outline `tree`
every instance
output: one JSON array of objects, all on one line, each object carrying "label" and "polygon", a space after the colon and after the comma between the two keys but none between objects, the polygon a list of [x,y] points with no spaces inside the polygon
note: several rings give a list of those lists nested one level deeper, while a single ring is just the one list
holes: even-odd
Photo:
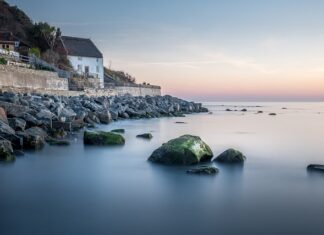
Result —
[{"label": "tree", "polygon": [[59,28],[55,28],[54,26],[50,26],[48,23],[44,22],[37,22],[39,23],[35,23],[30,32],[31,37],[35,45],[37,45],[41,50],[43,52],[47,51],[49,48],[52,52],[55,45],[57,38],[57,37],[61,35],[61,32]]}]

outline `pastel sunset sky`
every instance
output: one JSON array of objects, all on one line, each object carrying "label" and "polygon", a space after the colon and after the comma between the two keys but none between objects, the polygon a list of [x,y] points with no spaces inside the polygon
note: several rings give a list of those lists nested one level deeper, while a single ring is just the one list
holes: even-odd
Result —
[{"label": "pastel sunset sky", "polygon": [[136,77],[138,82],[145,82],[161,85],[164,93],[191,99],[206,101],[229,100],[324,100],[324,0],[149,0],[94,0],[90,1],[68,0],[9,0],[9,4],[16,5],[22,9],[35,21],[46,21],[55,26],[60,27],[64,35],[91,38],[104,54],[105,64],[113,69],[126,71]]}]

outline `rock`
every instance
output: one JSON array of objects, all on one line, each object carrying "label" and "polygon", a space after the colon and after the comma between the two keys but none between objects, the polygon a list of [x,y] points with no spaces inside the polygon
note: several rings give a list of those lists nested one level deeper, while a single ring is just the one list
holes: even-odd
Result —
[{"label": "rock", "polygon": [[164,164],[169,165],[190,165],[205,161],[209,161],[213,156],[213,154],[209,146],[201,140],[201,138],[197,136],[188,135],[184,135],[180,137],[169,141],[154,151],[148,160],[152,162]]},{"label": "rock", "polygon": [[8,123],[8,121],[7,116],[5,111],[1,106],[0,109],[0,120],[6,123],[7,125]]},{"label": "rock", "polygon": [[28,149],[31,149],[38,150],[43,148],[45,144],[45,138],[47,137],[47,133],[42,129],[38,127],[33,127],[28,129],[23,133],[26,135],[23,135],[24,139],[24,147]]},{"label": "rock", "polygon": [[276,116],[278,114],[274,113],[269,113],[270,116]]},{"label": "rock", "polygon": [[111,115],[109,111],[105,110],[106,111],[101,111],[97,113],[97,115],[101,123],[105,124],[109,124],[112,120],[112,119]]},{"label": "rock", "polygon": [[0,101],[0,107],[1,107],[5,110],[8,117],[21,117],[23,113],[29,112],[30,111],[29,107],[18,105],[6,102]]},{"label": "rock", "polygon": [[15,131],[6,123],[1,120],[0,121],[0,135],[14,135],[15,133]]},{"label": "rock", "polygon": [[245,109],[240,110],[243,112],[247,112],[247,109],[243,108]]},{"label": "rock", "polygon": [[23,113],[21,118],[25,120],[26,122],[26,124],[28,127],[39,126],[43,123],[42,122],[38,120],[32,115],[28,113]]},{"label": "rock", "polygon": [[13,149],[10,141],[4,140],[0,140],[0,161],[9,162],[11,162],[15,160],[15,156],[13,154]]},{"label": "rock", "polygon": [[14,129],[16,131],[24,131],[26,126],[26,121],[24,119],[18,118],[9,118],[8,120],[10,127]]},{"label": "rock", "polygon": [[147,139],[152,139],[153,137],[151,133],[143,133],[145,134],[140,134],[135,137]]},{"label": "rock", "polygon": [[263,113],[263,111],[257,111],[257,114],[259,114]]},{"label": "rock", "polygon": [[212,112],[207,113],[210,114],[210,115],[214,113]]},{"label": "rock", "polygon": [[307,171],[308,170],[320,171],[324,173],[324,165],[315,164],[311,164],[307,167]]},{"label": "rock", "polygon": [[186,122],[180,121],[178,121],[174,123],[178,124],[186,124]]},{"label": "rock", "polygon": [[55,117],[55,113],[54,115],[51,111],[44,109],[41,110],[41,111],[36,114],[36,118],[42,120],[51,120]]},{"label": "rock", "polygon": [[231,109],[226,109],[225,111],[229,112],[233,111]]},{"label": "rock", "polygon": [[95,132],[85,131],[84,134],[84,144],[89,145],[123,145],[125,144],[125,140],[124,137],[118,134],[110,132],[106,132],[102,131]]},{"label": "rock", "polygon": [[111,132],[118,133],[125,133],[125,129],[115,129],[111,130]]},{"label": "rock", "polygon": [[202,166],[200,167],[191,169],[186,171],[188,174],[192,174],[213,175],[217,174],[220,171],[217,168],[213,167],[206,166]]},{"label": "rock", "polygon": [[60,140],[52,138],[47,138],[46,141],[49,145],[62,146],[66,146],[70,145],[70,142],[66,140]]},{"label": "rock", "polygon": [[63,108],[60,113],[59,117],[61,118],[61,121],[70,122],[74,120],[77,115],[72,109],[67,108]]},{"label": "rock", "polygon": [[227,150],[216,157],[214,161],[225,163],[243,163],[246,159],[246,157],[240,152],[236,150],[232,149],[229,149]]}]

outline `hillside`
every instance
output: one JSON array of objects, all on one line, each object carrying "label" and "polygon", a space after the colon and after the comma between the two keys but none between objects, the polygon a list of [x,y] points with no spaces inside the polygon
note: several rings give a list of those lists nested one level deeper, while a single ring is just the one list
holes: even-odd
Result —
[{"label": "hillside", "polygon": [[119,85],[130,84],[135,84],[135,78],[128,74],[122,71],[117,71],[110,69],[109,69],[105,67],[104,70],[105,79],[105,83],[111,83]]},{"label": "hillside", "polygon": [[21,10],[15,6],[10,6],[7,2],[0,0],[0,31],[9,31],[13,32],[14,35],[18,37],[25,42],[29,44],[32,44],[29,33],[30,31],[33,27],[33,23],[31,19]]}]

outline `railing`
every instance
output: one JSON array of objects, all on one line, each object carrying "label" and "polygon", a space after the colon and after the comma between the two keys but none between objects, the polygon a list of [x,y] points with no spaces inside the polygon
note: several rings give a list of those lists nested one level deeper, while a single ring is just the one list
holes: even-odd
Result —
[{"label": "railing", "polygon": [[64,78],[71,78],[72,74],[70,71],[63,70],[58,68],[55,66],[50,64],[45,61],[40,59],[35,56],[25,56],[21,55],[17,52],[0,49],[0,57],[2,57],[11,62],[15,65],[19,66],[19,62],[23,64],[23,67],[27,67],[36,69],[52,71],[57,73],[59,77]]}]

